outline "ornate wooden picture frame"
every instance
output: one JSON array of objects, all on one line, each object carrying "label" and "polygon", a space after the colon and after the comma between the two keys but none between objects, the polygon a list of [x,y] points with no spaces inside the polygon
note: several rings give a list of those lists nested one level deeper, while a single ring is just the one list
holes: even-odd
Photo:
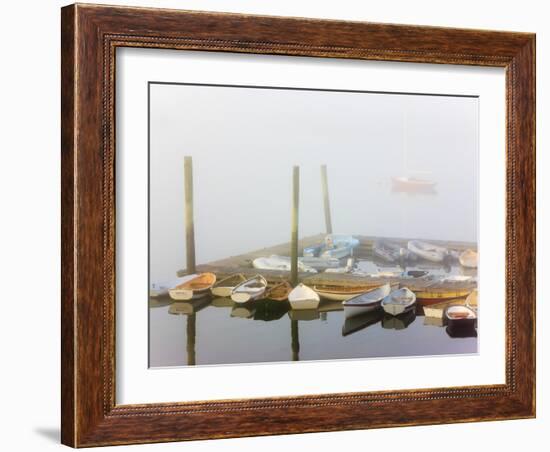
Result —
[{"label": "ornate wooden picture frame", "polygon": [[[62,404],[62,443],[75,447],[187,440],[477,421],[535,417],[535,34],[444,28],[152,9],[83,5],[76,4],[62,8]],[[120,47],[127,47],[321,57],[327,58],[503,67],[506,71],[506,383],[497,385],[333,394],[199,402],[180,402],[140,405],[116,405],[115,400],[115,104],[115,50]]]}]

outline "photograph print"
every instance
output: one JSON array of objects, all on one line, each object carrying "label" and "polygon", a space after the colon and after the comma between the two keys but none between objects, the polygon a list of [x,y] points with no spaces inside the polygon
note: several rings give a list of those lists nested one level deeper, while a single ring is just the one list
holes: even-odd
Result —
[{"label": "photograph print", "polygon": [[155,82],[148,83],[149,211],[149,367],[159,367],[476,354],[478,350],[478,212],[479,100],[477,96],[310,89],[288,87],[191,84]]}]

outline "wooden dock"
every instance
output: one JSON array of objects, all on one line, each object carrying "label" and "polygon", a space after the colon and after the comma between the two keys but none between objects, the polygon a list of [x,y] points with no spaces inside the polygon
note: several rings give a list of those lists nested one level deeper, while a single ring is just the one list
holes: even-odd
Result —
[{"label": "wooden dock", "polygon": [[[216,274],[219,279],[233,273],[242,273],[246,276],[252,276],[256,274],[261,274],[271,283],[284,279],[290,279],[290,272],[274,270],[260,270],[253,267],[252,262],[255,258],[273,255],[290,256],[290,242],[269,247],[196,266],[196,272],[211,272]],[[394,277],[384,278],[355,275],[342,273],[322,273],[317,274],[305,273],[298,273],[298,279],[308,285],[327,284],[338,286],[345,286],[357,284],[368,285],[372,283],[373,286],[387,282],[394,283],[404,283],[405,279]],[[432,290],[451,290],[474,289],[476,284],[472,282],[458,282],[436,283],[422,279],[414,280],[406,279],[407,286],[413,290],[418,291],[428,287]],[[386,266],[391,265],[378,260],[373,255],[372,250],[376,237],[354,235],[361,243],[353,250],[353,257],[360,260],[372,260]],[[430,242],[451,249],[459,251],[467,249],[477,249],[476,243],[429,240]],[[299,249],[320,243],[324,240],[325,234],[313,235],[299,240]],[[387,238],[387,240],[406,246],[409,239]],[[425,267],[442,268],[442,265],[426,262],[422,262],[418,267]],[[179,270],[178,277],[187,274],[186,270]]]}]

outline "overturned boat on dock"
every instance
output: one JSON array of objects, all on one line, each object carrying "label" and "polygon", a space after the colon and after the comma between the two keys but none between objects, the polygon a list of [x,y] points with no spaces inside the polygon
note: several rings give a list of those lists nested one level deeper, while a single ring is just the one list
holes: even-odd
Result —
[{"label": "overturned boat on dock", "polygon": [[[287,256],[272,255],[268,257],[260,257],[253,260],[252,264],[254,268],[262,270],[274,270],[290,272],[291,270],[291,259]],[[314,268],[309,266],[298,260],[298,271],[308,273],[318,273]]]},{"label": "overturned boat on dock", "polygon": [[335,258],[338,259],[349,256],[352,253],[353,249],[359,245],[359,240],[350,235],[340,234],[328,234],[325,238],[323,243],[303,248],[303,257]]},{"label": "overturned boat on dock", "polygon": [[448,254],[448,250],[444,247],[418,240],[410,240],[407,246],[409,251],[418,256],[424,259],[429,261],[438,263],[443,261]]},{"label": "overturned boat on dock", "polygon": [[379,239],[374,241],[372,250],[374,255],[387,262],[392,263],[397,263],[405,261],[413,261],[417,259],[417,256],[405,247],[387,240]]}]

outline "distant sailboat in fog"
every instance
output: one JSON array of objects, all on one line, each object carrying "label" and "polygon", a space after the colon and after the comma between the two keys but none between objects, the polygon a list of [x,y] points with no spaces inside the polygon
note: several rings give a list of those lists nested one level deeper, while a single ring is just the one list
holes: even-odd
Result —
[{"label": "distant sailboat in fog", "polygon": [[436,182],[425,177],[421,177],[412,176],[411,173],[420,174],[432,174],[428,171],[410,170],[408,166],[407,123],[407,117],[406,112],[404,112],[403,119],[403,159],[404,175],[398,175],[391,178],[392,184],[392,192],[397,193],[405,193],[413,195],[418,194],[436,194],[435,185],[436,187]]}]

